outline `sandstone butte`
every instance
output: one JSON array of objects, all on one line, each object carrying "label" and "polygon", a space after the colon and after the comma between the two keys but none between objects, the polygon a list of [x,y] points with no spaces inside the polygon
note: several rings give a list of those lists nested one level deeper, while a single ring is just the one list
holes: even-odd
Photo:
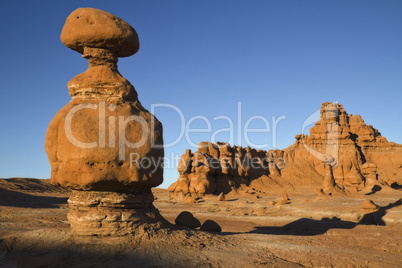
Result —
[{"label": "sandstone butte", "polygon": [[402,185],[402,145],[387,141],[373,126],[367,125],[359,115],[348,115],[341,104],[327,102],[322,104],[319,121],[310,129],[310,135],[296,135],[296,143],[283,150],[257,150],[247,147],[231,146],[227,143],[218,142],[214,144],[209,142],[200,142],[196,152],[186,151],[182,156],[178,165],[179,179],[167,188],[173,198],[190,194],[195,196],[207,194],[234,193],[242,193],[255,190],[263,192],[278,188],[285,188],[301,190],[306,187],[314,187],[327,194],[346,191],[369,190],[376,185],[391,186]]},{"label": "sandstone butte", "polygon": [[[90,62],[87,70],[74,78],[67,84],[72,100],[58,112],[50,123],[46,134],[45,147],[51,167],[51,183],[73,191],[68,201],[71,210],[68,214],[72,235],[121,236],[134,233],[142,226],[159,228],[164,221],[153,205],[154,198],[150,188],[160,185],[163,180],[163,153],[162,124],[140,104],[136,91],[129,81],[122,77],[117,68],[118,57],[127,57],[136,53],[140,47],[136,31],[122,19],[104,11],[91,8],[79,8],[71,13],[67,18],[60,37],[63,44],[79,53]],[[146,165],[140,165],[142,160],[151,162]],[[137,162],[129,160],[133,153]]]}]

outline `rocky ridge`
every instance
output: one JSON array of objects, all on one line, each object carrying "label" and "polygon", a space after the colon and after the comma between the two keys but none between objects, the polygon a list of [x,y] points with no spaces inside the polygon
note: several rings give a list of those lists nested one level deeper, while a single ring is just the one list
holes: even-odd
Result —
[{"label": "rocky ridge", "polygon": [[310,135],[296,134],[296,143],[283,150],[256,150],[249,147],[232,146],[227,143],[218,142],[214,144],[209,142],[201,142],[194,154],[189,149],[182,155],[178,167],[180,175],[177,181],[168,188],[172,195],[195,195],[227,193],[233,191],[263,191],[277,187],[286,187],[297,188],[307,186],[317,187],[327,194],[331,194],[337,191],[369,189],[376,185],[393,186],[402,185],[402,145],[387,141],[374,126],[365,124],[361,116],[347,114],[342,104],[326,102],[322,104],[319,121],[310,130]]}]

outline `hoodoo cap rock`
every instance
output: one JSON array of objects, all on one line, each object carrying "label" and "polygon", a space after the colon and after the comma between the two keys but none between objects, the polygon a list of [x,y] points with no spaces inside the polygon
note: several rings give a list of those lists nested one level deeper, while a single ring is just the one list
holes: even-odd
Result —
[{"label": "hoodoo cap rock", "polygon": [[118,57],[127,57],[136,53],[139,48],[139,42],[137,33],[128,23],[114,15],[99,9],[89,8],[78,8],[69,15],[62,30],[60,38],[63,44],[72,49],[82,54],[84,50],[84,47],[101,48],[106,48],[113,52]]}]

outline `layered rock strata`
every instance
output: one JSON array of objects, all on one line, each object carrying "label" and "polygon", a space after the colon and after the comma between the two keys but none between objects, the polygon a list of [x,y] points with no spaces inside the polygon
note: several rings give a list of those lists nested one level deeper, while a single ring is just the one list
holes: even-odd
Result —
[{"label": "layered rock strata", "polygon": [[124,236],[130,234],[134,234],[139,227],[146,225],[152,225],[158,228],[161,226],[162,220],[158,211],[153,205],[154,198],[151,190],[146,191],[142,190],[133,191],[129,193],[120,193],[108,191],[76,191],[74,190],[68,200],[70,210],[68,214],[68,219],[72,228],[71,233],[75,235],[117,236]]},{"label": "layered rock strata", "polygon": [[161,123],[141,105],[134,88],[117,70],[118,57],[127,57],[137,52],[139,48],[138,36],[134,29],[120,18],[101,10],[90,8],[79,8],[69,15],[62,30],[61,39],[64,45],[82,54],[89,62],[89,67],[85,72],[76,76],[67,84],[72,100],[58,112],[49,125],[46,135],[45,147],[51,166],[51,183],[74,191],[68,202],[71,209],[68,215],[73,235],[85,235],[117,236],[135,233],[136,228],[141,225],[149,225],[160,226],[162,218],[152,204],[153,198],[151,188],[160,185],[163,180],[163,144]]},{"label": "layered rock strata", "polygon": [[306,159],[308,163],[305,168],[311,167],[321,175],[327,176],[328,172],[326,166],[331,166],[332,170],[332,174],[335,184],[340,188],[355,187],[362,188],[371,186],[377,183],[380,183],[391,186],[397,184],[402,184],[402,145],[387,141],[385,137],[381,136],[380,132],[372,126],[365,124],[360,115],[348,115],[341,104],[327,102],[322,104],[321,111],[321,115],[318,121],[310,130],[310,135],[297,135],[295,144],[284,150],[287,167],[300,166],[300,158]]},{"label": "layered rock strata", "polygon": [[241,189],[247,192],[247,188],[265,191],[278,186],[283,187],[298,188],[308,186],[320,187],[324,193],[329,194],[351,188],[358,189],[370,188],[377,184],[381,184],[391,186],[402,185],[402,145],[387,141],[378,131],[370,125],[365,124],[360,115],[348,115],[341,104],[327,102],[322,104],[319,121],[310,129],[310,135],[301,134],[296,136],[296,143],[283,150],[274,150],[266,151],[220,143],[201,142],[196,152],[192,153],[189,149],[183,155],[178,166],[180,178],[167,189],[174,195],[180,193],[201,194],[228,192]]},{"label": "layered rock strata", "polygon": [[227,143],[219,142],[215,144],[207,142],[200,142],[198,149],[194,154],[189,149],[183,154],[178,165],[178,170],[180,174],[178,181],[172,184],[168,189],[171,193],[176,193],[198,195],[216,193],[227,193],[233,190],[249,185],[254,180],[269,175],[276,178],[281,176],[280,170],[284,168],[283,155],[281,151],[270,151],[256,150],[249,147],[244,148],[237,146],[231,146]]}]

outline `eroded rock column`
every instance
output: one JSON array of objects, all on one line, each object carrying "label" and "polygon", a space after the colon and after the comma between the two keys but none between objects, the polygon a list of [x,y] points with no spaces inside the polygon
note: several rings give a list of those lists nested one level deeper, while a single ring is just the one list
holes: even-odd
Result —
[{"label": "eroded rock column", "polygon": [[160,228],[163,219],[153,205],[152,187],[158,186],[163,180],[163,144],[161,123],[141,105],[134,88],[117,70],[118,57],[127,57],[137,52],[139,48],[138,36],[134,29],[120,18],[101,10],[90,8],[79,8],[70,14],[62,30],[61,39],[64,45],[82,54],[89,62],[89,69],[75,77],[67,84],[72,100],[56,114],[50,124],[46,135],[45,148],[52,168],[51,175],[51,183],[72,190],[72,194],[68,202],[71,209],[68,215],[72,234],[79,235],[119,236],[135,233],[140,226]]}]

